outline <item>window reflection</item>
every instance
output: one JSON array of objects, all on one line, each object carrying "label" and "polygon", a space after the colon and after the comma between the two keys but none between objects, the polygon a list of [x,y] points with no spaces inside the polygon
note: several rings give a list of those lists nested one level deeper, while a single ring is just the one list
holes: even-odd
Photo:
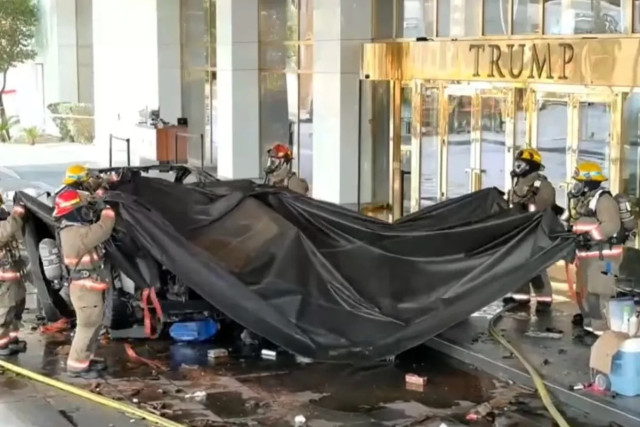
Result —
[{"label": "window reflection", "polygon": [[625,15],[627,3],[632,0],[610,0],[584,1],[545,0],[544,34],[593,34],[622,33],[627,31]]},{"label": "window reflection", "polygon": [[611,122],[611,107],[609,103],[580,102],[579,107],[579,123],[578,162],[585,161],[592,161],[596,162],[602,166],[605,176],[610,177],[609,164],[609,154]]},{"label": "window reflection", "polygon": [[438,3],[438,36],[443,37],[463,37],[480,36],[480,19],[482,12],[482,1],[456,0],[440,0]]},{"label": "window reflection", "polygon": [[294,153],[293,170],[312,184],[313,96],[313,0],[259,0],[259,36],[260,96],[260,156],[264,156],[267,149],[277,142],[288,144]]},{"label": "window reflection", "polygon": [[540,11],[542,0],[513,0],[513,34],[517,35],[536,34],[540,32]]},{"label": "window reflection", "polygon": [[538,109],[537,132],[537,148],[541,155],[543,164],[546,168],[543,172],[556,189],[556,203],[562,206],[566,206],[567,199],[566,197],[567,167],[568,158],[567,151],[568,127],[567,129],[568,106],[567,102],[558,100],[540,98],[537,103]]},{"label": "window reflection", "polygon": [[640,205],[640,93],[630,93],[626,100],[623,112],[623,125],[625,130],[623,143],[624,151],[624,158],[622,164],[622,173],[623,187],[622,191],[629,197],[637,218]]},{"label": "window reflection", "polygon": [[470,185],[471,146],[472,102],[472,97],[464,95],[462,96],[450,95],[448,101],[450,114],[448,120],[447,187],[447,198],[451,199],[466,194],[471,190]]},{"label": "window reflection", "polygon": [[436,0],[404,0],[402,12],[404,13],[402,38],[434,37],[435,33],[435,12]]},{"label": "window reflection", "polygon": [[484,35],[507,35],[509,31],[509,0],[484,0],[484,11],[483,15],[484,23]]},{"label": "window reflection", "polygon": [[482,181],[482,188],[489,188],[491,187],[504,188],[505,184],[505,158],[506,152],[505,148],[506,142],[506,124],[502,112],[504,106],[505,98],[493,97],[481,97],[481,168],[483,172]]},{"label": "window reflection", "polygon": [[421,208],[439,202],[439,178],[438,174],[439,170],[438,166],[439,162],[438,151],[440,136],[438,131],[439,121],[439,102],[440,98],[438,89],[435,88],[423,87],[422,92],[422,104],[423,108],[421,122],[421,149],[422,153],[421,164]]}]

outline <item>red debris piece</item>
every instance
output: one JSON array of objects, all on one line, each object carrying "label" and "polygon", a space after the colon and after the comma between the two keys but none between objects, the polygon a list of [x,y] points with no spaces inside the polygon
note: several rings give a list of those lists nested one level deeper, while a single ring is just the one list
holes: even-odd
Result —
[{"label": "red debris piece", "polygon": [[423,385],[423,386],[427,384],[427,377],[422,377],[418,375],[414,374],[406,374],[405,379],[406,383],[409,384],[414,384]]}]

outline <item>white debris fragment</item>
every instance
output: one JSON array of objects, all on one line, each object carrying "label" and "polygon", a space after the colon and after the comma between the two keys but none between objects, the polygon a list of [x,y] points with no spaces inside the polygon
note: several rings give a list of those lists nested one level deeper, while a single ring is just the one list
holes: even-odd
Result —
[{"label": "white debris fragment", "polygon": [[205,400],[207,396],[207,393],[204,391],[199,391],[189,394],[188,394],[184,397],[188,399],[193,399],[197,401]]},{"label": "white debris fragment", "polygon": [[302,415],[297,415],[294,419],[294,421],[295,427],[301,427],[305,426],[306,422],[306,418]]}]

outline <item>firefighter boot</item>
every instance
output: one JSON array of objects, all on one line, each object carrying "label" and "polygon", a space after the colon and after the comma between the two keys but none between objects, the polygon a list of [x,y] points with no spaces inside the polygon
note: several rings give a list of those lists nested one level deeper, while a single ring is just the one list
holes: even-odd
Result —
[{"label": "firefighter boot", "polygon": [[99,371],[105,371],[107,370],[107,366],[106,361],[102,358],[92,358],[90,361],[90,367],[92,370]]},{"label": "firefighter boot", "polygon": [[545,271],[532,279],[531,283],[534,293],[536,296],[536,313],[542,314],[551,312],[553,293],[551,283],[547,272]]},{"label": "firefighter boot", "polygon": [[11,339],[9,343],[9,347],[10,347],[17,353],[22,353],[26,352],[27,348],[27,342],[23,340],[20,340],[17,335],[12,334]]},{"label": "firefighter boot", "polygon": [[98,370],[94,368],[90,366],[83,369],[71,369],[67,368],[67,375],[73,378],[79,378],[86,379],[90,380],[99,378],[100,374]]},{"label": "firefighter boot", "polygon": [[529,283],[527,283],[519,288],[514,292],[506,295],[502,301],[505,306],[513,304],[517,304],[520,306],[525,306],[530,304],[531,298],[531,293]]},{"label": "firefighter boot", "polygon": [[586,299],[586,306],[587,316],[585,316],[583,324],[583,329],[596,335],[601,335],[607,328],[607,322],[603,315],[601,304],[601,295],[593,293],[588,293]]}]

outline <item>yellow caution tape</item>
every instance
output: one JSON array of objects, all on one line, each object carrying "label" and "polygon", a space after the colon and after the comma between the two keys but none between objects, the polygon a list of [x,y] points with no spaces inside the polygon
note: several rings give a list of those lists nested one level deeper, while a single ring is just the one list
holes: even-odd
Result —
[{"label": "yellow caution tape", "polygon": [[104,406],[110,407],[126,414],[144,419],[162,427],[186,427],[185,425],[175,422],[128,404],[117,401],[97,394],[45,376],[31,371],[0,359],[0,367],[33,380],[40,382],[52,387],[89,400]]}]

